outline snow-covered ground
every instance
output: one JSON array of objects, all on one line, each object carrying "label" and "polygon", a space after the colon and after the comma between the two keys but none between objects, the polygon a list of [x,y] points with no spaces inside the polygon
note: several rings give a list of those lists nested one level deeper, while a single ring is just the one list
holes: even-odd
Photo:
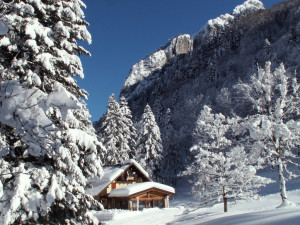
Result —
[{"label": "snow-covered ground", "polygon": [[[293,201],[296,205],[288,208],[277,208],[281,203],[280,195],[278,193],[269,195],[262,197],[258,200],[248,201],[250,200],[245,200],[237,201],[237,203],[230,203],[228,209],[229,212],[225,213],[223,211],[223,204],[217,204],[212,207],[195,209],[195,206],[189,207],[187,202],[184,206],[186,209],[184,213],[174,218],[169,224],[176,224],[193,225],[198,224],[211,225],[215,224],[230,225],[236,224],[241,225],[257,225],[261,224],[268,225],[300,225],[300,188],[299,190],[289,191],[288,194],[289,199]],[[179,201],[174,204],[180,204]]]},{"label": "snow-covered ground", "polygon": [[112,210],[107,210],[96,213],[96,216],[107,225],[115,225],[119,224],[126,225],[161,225],[165,224],[184,225],[194,225],[198,224],[211,225],[236,225],[257,225],[261,224],[268,225],[300,225],[300,189],[297,190],[289,191],[288,194],[289,199],[294,202],[296,206],[285,208],[278,208],[281,202],[280,195],[277,193],[264,196],[257,200],[250,201],[248,200],[242,200],[235,203],[229,203],[228,212],[224,213],[222,203],[206,208],[199,208],[197,202],[187,197],[182,198],[171,201],[171,208],[165,209],[160,209],[156,208],[152,209],[146,209],[142,211]]},{"label": "snow-covered ground", "polygon": [[155,225],[157,224],[162,225],[166,224],[171,221],[174,220],[175,216],[180,215],[184,212],[184,208],[182,207],[177,207],[173,208],[169,208],[163,209],[155,208],[149,209],[145,209],[142,211],[115,210],[110,210],[104,211],[104,214],[101,212],[95,215],[98,217],[99,221],[107,221],[103,224],[110,225],[142,225],[140,224],[147,225]]}]

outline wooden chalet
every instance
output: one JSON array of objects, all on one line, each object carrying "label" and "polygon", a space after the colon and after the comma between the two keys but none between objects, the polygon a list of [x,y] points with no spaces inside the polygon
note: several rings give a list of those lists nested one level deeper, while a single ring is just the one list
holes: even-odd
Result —
[{"label": "wooden chalet", "polygon": [[169,197],[175,194],[174,188],[166,185],[155,182],[152,182],[147,172],[134,160],[128,160],[119,165],[104,168],[103,174],[104,174],[102,178],[94,178],[90,180],[91,187],[86,190],[86,193],[91,195],[100,202],[102,203],[105,209],[119,209],[140,210],[144,208],[152,208],[154,207],[165,208],[169,207]]}]

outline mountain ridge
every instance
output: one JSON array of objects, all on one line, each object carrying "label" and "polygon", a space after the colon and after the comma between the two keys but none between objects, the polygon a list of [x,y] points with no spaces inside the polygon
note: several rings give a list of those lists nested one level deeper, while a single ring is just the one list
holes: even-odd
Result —
[{"label": "mountain ridge", "polygon": [[210,105],[215,112],[221,112],[226,115],[238,114],[243,117],[251,113],[253,109],[250,104],[241,100],[233,86],[241,80],[246,83],[252,74],[256,72],[258,66],[264,67],[266,61],[271,61],[274,68],[283,62],[289,72],[299,71],[300,51],[299,45],[300,41],[300,1],[294,0],[280,3],[269,9],[265,9],[259,0],[249,0],[235,8],[232,14],[226,14],[209,21],[193,39],[189,34],[180,35],[171,40],[167,44],[133,66],[119,95],[126,98],[133,113],[133,118],[135,122],[139,121],[146,103],[150,105],[161,130],[165,156],[168,160],[167,164],[178,160],[177,164],[178,168],[174,169],[173,174],[175,178],[178,172],[189,162],[189,149],[193,144],[193,138],[192,134],[197,116],[204,105]]}]

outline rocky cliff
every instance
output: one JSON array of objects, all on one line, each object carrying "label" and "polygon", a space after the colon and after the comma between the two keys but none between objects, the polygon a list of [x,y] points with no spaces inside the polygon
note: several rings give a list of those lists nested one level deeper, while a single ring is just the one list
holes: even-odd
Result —
[{"label": "rocky cliff", "polygon": [[177,37],[172,40],[162,49],[156,51],[134,65],[131,70],[128,77],[125,82],[124,89],[129,88],[139,83],[153,74],[155,71],[160,70],[164,67],[166,63],[170,61],[175,57],[181,54],[185,54],[192,51],[193,45],[190,35],[186,34],[185,35],[181,35]]},{"label": "rocky cliff", "polygon": [[188,150],[193,144],[192,132],[198,115],[204,104],[210,105],[215,112],[221,112],[227,115],[234,113],[244,116],[251,113],[252,107],[241,101],[233,86],[240,80],[246,82],[250,75],[257,71],[257,66],[264,66],[266,61],[271,60],[274,67],[283,62],[289,72],[299,71],[300,63],[300,0],[283,2],[270,9],[265,9],[262,3],[257,0],[248,0],[242,5],[236,7],[231,14],[222,15],[215,19],[209,20],[202,30],[193,38],[189,35],[180,35],[170,41],[163,47],[145,58],[133,66],[120,94],[125,96],[133,113],[134,120],[138,121],[147,102],[151,107],[161,130],[165,154],[168,156],[169,169],[177,165],[173,172],[174,176],[188,162],[189,154]]}]

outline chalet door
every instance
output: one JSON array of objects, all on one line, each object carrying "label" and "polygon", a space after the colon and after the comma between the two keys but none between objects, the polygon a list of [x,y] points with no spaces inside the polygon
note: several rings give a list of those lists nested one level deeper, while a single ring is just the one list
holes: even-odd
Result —
[{"label": "chalet door", "polygon": [[113,182],[112,185],[112,189],[116,189],[116,182]]}]

